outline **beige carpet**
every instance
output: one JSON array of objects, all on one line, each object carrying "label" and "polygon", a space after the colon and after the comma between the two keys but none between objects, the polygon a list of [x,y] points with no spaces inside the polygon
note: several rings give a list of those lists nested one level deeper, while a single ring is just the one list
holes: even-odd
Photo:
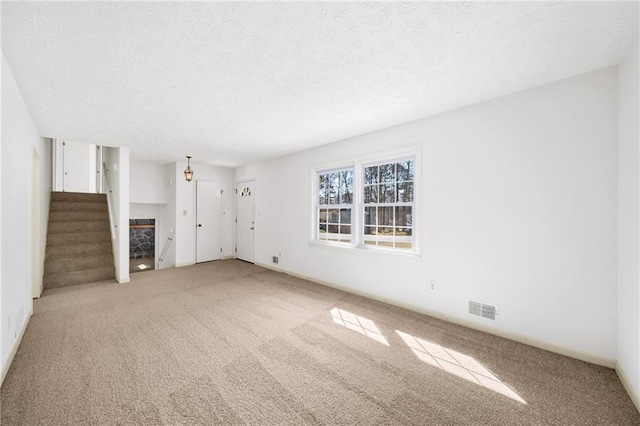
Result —
[{"label": "beige carpet", "polygon": [[264,269],[238,261],[232,260],[131,275],[131,284],[97,283],[50,290],[34,305],[35,312],[1,391],[1,425],[166,424],[248,424],[262,425],[301,424],[558,425],[640,425],[640,416],[612,370],[564,357]]}]

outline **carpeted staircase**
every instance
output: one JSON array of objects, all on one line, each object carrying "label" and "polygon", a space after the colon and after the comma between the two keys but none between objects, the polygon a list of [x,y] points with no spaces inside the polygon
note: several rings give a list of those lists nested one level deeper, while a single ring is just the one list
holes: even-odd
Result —
[{"label": "carpeted staircase", "polygon": [[49,289],[116,278],[113,257],[107,201],[105,194],[76,193],[66,192],[52,192],[50,208],[44,277],[44,289]]}]

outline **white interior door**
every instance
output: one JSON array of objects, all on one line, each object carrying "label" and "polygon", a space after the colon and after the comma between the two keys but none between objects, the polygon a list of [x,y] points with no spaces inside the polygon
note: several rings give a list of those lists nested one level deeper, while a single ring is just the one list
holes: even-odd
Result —
[{"label": "white interior door", "polygon": [[198,180],[196,182],[196,263],[222,259],[222,234],[221,230],[222,214],[222,202],[221,183]]},{"label": "white interior door", "polygon": [[237,241],[236,254],[236,258],[242,260],[249,262],[254,263],[255,251],[255,196],[255,181],[237,182],[236,195],[236,210],[237,214],[236,235]]},{"label": "white interior door", "polygon": [[62,187],[63,191],[69,192],[96,193],[96,152],[95,145],[65,141],[63,143],[63,156],[62,160],[63,172],[63,183]]}]

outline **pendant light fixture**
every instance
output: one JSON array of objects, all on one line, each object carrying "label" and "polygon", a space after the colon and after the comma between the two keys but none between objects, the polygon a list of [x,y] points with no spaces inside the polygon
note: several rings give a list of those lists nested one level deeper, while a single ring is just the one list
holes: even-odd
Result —
[{"label": "pendant light fixture", "polygon": [[191,170],[190,164],[190,160],[191,156],[186,156],[188,163],[187,167],[184,171],[185,178],[187,182],[191,182],[193,178],[193,174],[194,172],[192,168]]}]

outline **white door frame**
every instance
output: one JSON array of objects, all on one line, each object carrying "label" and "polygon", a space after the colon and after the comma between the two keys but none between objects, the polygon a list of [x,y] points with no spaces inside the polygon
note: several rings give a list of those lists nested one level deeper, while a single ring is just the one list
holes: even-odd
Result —
[{"label": "white door frame", "polygon": [[96,158],[95,160],[96,164],[95,168],[96,174],[96,178],[95,187],[96,193],[103,194],[103,165],[102,167],[103,161],[103,151],[101,145],[95,145],[96,149]]},{"label": "white door frame", "polygon": [[88,157],[86,165],[86,173],[87,185],[81,193],[101,193],[101,187],[102,164],[102,147],[97,145],[72,142],[68,142],[63,139],[54,139],[52,143],[52,191],[61,192],[70,190],[67,180],[65,168],[65,152],[67,149],[67,144],[72,145],[85,145],[88,149]]},{"label": "white door frame", "polygon": [[224,209],[222,197],[222,192],[220,194],[220,203],[219,218],[219,231],[220,235],[219,246],[220,250],[217,254],[218,257],[210,260],[204,261],[198,261],[198,228],[199,224],[198,215],[198,181],[212,183],[218,185],[220,189],[220,191],[223,191],[223,186],[222,182],[207,180],[203,179],[201,180],[195,180],[196,187],[194,192],[195,192],[195,239],[195,254],[194,259],[195,263],[200,263],[210,261],[221,260],[223,257],[223,244],[224,240],[223,223],[223,209]]},{"label": "white door frame", "polygon": [[[238,248],[238,217],[238,200],[240,195],[238,192],[238,187],[242,184],[250,182],[253,184],[252,187],[254,192],[253,196],[254,204],[253,220],[255,229],[256,216],[256,200],[255,196],[256,190],[256,179],[244,179],[235,182],[235,195],[236,207],[235,211],[236,215],[236,221],[235,234],[236,238],[235,251],[235,256],[237,260]],[[255,263],[255,243],[256,245],[255,230],[254,228],[252,245],[253,247],[253,256],[252,263]],[[239,260],[244,260],[243,258]]]},{"label": "white door frame", "polygon": [[64,155],[63,148],[63,140],[59,139],[53,139],[52,144],[52,191],[59,192],[63,192],[63,182],[64,170],[63,159]]}]

